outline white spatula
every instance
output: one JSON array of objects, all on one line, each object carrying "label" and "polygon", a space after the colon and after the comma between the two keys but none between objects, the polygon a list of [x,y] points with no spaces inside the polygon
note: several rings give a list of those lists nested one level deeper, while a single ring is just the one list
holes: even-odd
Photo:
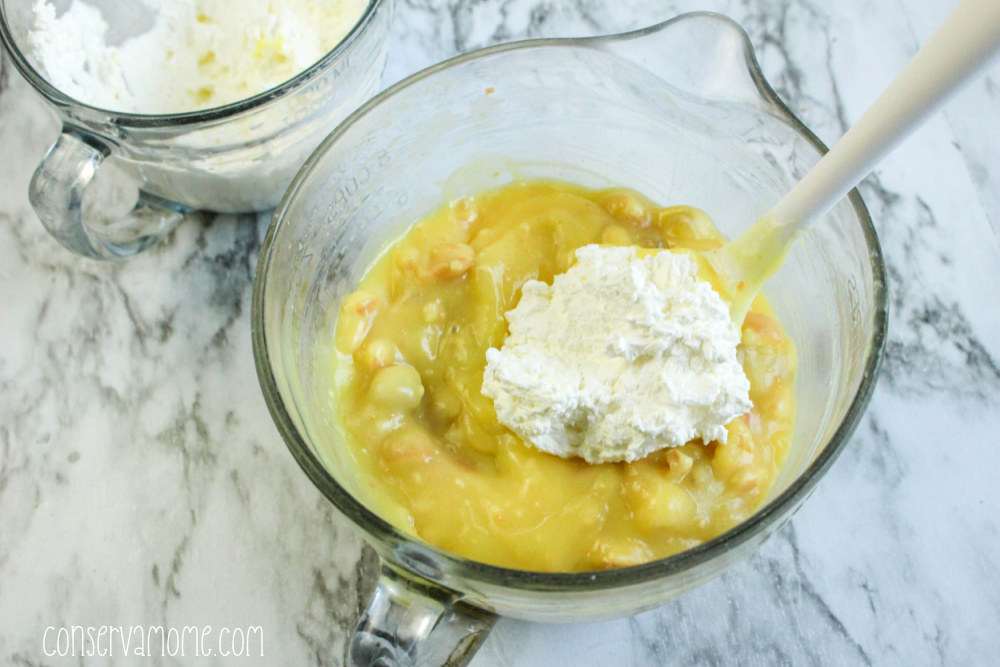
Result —
[{"label": "white spatula", "polygon": [[883,93],[837,143],[770,211],[741,235],[721,248],[702,254],[717,274],[730,302],[733,322],[740,326],[753,299],[765,281],[779,269],[795,239],[854,187],[892,150],[967,81],[982,69],[1000,49],[1000,0],[963,0]]}]

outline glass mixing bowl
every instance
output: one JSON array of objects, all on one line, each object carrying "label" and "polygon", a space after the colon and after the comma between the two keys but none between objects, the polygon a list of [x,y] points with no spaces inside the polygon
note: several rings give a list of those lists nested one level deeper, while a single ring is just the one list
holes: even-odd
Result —
[{"label": "glass mixing bowl", "polygon": [[[46,81],[29,55],[27,37],[34,20],[31,0],[0,0],[0,39],[14,66],[54,109],[62,124],[62,133],[38,167],[29,186],[29,198],[42,223],[63,246],[81,255],[97,258],[131,257],[162,238],[190,211],[200,209],[233,213],[273,209],[307,156],[335,126],[377,90],[385,61],[393,0],[371,0],[358,23],[337,46],[297,76],[261,94],[220,107],[188,113],[149,115],[115,112],[89,106],[64,94]],[[109,26],[109,39],[115,43],[148,30],[150,18],[139,3],[116,0],[86,0],[99,9]],[[69,2],[55,0],[56,8],[65,9]]]},{"label": "glass mixing bowl", "polygon": [[300,171],[276,212],[262,250],[253,291],[253,350],[266,402],[291,452],[322,493],[365,534],[382,559],[383,577],[352,642],[350,660],[356,664],[462,663],[476,649],[497,614],[543,622],[589,621],[636,613],[656,606],[716,576],[757,549],[799,507],[847,443],[873,391],[886,333],[887,305],[885,270],[873,225],[856,190],[807,232],[766,287],[767,296],[798,348],[797,419],[788,458],[769,498],[748,521],[690,551],[642,565],[597,572],[552,574],[512,570],[462,559],[404,534],[375,514],[350,466],[323,387],[330,369],[317,351],[331,346],[331,319],[378,252],[416,220],[455,196],[496,187],[515,178],[557,178],[590,187],[627,186],[662,204],[686,204],[705,209],[725,234],[734,236],[765,212],[827,149],[789,112],[764,80],[745,32],[724,16],[696,12],[629,34],[590,39],[531,41],[498,46],[455,58],[410,77],[367,103],[328,137]]}]

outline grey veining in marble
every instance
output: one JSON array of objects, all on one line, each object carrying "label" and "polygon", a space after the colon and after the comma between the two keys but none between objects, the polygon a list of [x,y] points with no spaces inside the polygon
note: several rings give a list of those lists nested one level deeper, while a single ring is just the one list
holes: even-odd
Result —
[{"label": "grey veining in marble", "polygon": [[[8,67],[0,80],[0,663],[17,665],[110,664],[231,664],[223,658],[76,661],[45,656],[42,639],[46,626],[156,625],[262,626],[268,655],[257,664],[341,664],[345,640],[364,605],[378,564],[369,550],[300,473],[267,415],[253,368],[249,332],[250,283],[268,216],[192,216],[163,244],[127,263],[104,264],[75,259],[46,236],[27,203],[27,180],[58,129],[40,102]],[[746,563],[660,610],[590,626],[544,626],[501,620],[473,665],[824,664],[993,664],[1000,649],[1000,484],[1000,243],[1000,67],[994,66],[879,167],[860,188],[877,226],[889,270],[892,310],[883,374],[868,413],[848,448],[793,521]],[[513,39],[603,34],[638,28],[693,9],[724,12],[744,26],[775,89],[803,121],[828,143],[837,140],[955,4],[948,0],[810,0],[450,0],[399,0],[385,84],[456,53]]]}]

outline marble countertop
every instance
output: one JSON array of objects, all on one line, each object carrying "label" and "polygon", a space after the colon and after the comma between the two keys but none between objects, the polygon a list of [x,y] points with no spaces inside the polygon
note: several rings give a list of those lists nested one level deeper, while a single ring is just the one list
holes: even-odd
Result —
[{"label": "marble countertop", "polygon": [[[300,472],[272,425],[258,388],[249,344],[250,286],[268,216],[194,216],[152,251],[122,264],[77,260],[46,235],[26,200],[29,177],[58,130],[40,103],[8,66],[0,88],[0,663],[16,665],[101,664],[228,664],[236,659],[106,658],[84,661],[46,656],[45,628],[71,626],[262,627],[267,657],[254,664],[340,665],[344,644],[365,602],[377,565],[373,554]],[[722,577],[655,611],[598,625],[552,626],[501,620],[472,665],[827,664],[987,664],[1000,652],[1000,483],[1000,295],[1000,66],[993,67],[891,156],[860,188],[879,232],[889,272],[892,310],[884,368],[873,401],[850,445],[800,512],[755,555]],[[767,77],[793,110],[828,144],[836,140],[948,13],[955,0],[780,0],[399,0],[385,83],[462,51],[516,38],[605,34],[656,23],[686,10],[707,9],[726,13],[747,28]]]}]

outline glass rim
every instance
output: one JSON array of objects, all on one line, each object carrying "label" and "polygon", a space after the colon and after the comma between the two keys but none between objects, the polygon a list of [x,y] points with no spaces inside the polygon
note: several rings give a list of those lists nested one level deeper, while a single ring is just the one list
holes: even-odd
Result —
[{"label": "glass rim", "polygon": [[525,40],[492,46],[448,59],[414,74],[380,93],[351,114],[322,142],[299,171],[274,214],[262,246],[253,287],[251,321],[252,345],[256,368],[266,404],[281,435],[296,461],[321,493],[351,521],[374,540],[387,545],[407,544],[411,554],[427,554],[449,580],[473,580],[479,583],[523,591],[592,591],[640,584],[681,572],[693,570],[757,536],[803,502],[848,443],[872,396],[882,360],[887,333],[888,303],[886,272],[877,235],[869,213],[856,187],[848,196],[864,235],[873,281],[873,328],[861,381],[840,423],[822,450],[782,492],[770,499],[747,519],[714,538],[679,553],[642,564],[604,570],[572,572],[549,572],[514,569],[471,560],[444,550],[397,529],[359,501],[332,477],[298,432],[288,412],[273,373],[265,329],[264,310],[268,276],[277,233],[285,221],[291,203],[317,163],[331,147],[358,120],[405,89],[446,69],[504,52],[548,46],[598,48],[602,43],[651,34],[675,23],[696,18],[709,18],[738,31],[744,44],[744,61],[765,103],[770,104],[793,129],[816,148],[821,155],[829,151],[825,144],[792,113],[764,78],[748,35],[741,26],[726,16],[712,12],[690,12],[639,30],[599,37]]},{"label": "glass rim", "polygon": [[75,116],[82,116],[84,120],[104,124],[110,123],[133,128],[158,128],[201,124],[232,117],[265,105],[318,78],[331,63],[337,60],[348,47],[354,43],[369,25],[379,5],[392,0],[369,0],[364,12],[348,33],[331,49],[300,73],[274,87],[252,96],[223,105],[206,109],[178,113],[160,114],[144,114],[112,110],[88,104],[67,95],[53,85],[33,67],[18,46],[8,25],[6,8],[10,0],[0,0],[0,43],[6,50],[17,70],[47,101],[59,108],[73,108]]}]

